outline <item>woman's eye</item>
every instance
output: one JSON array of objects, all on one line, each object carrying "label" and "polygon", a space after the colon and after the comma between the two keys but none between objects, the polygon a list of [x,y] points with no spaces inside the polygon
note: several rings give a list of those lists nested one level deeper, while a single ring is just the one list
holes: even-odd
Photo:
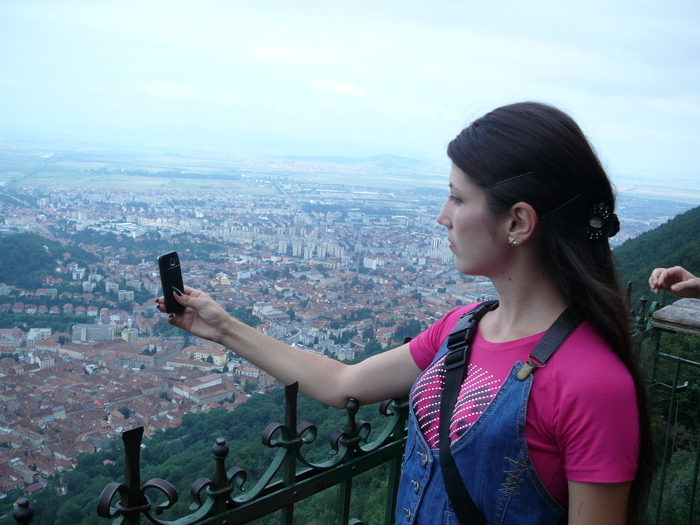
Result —
[{"label": "woman's eye", "polygon": [[455,205],[458,205],[462,203],[462,200],[458,198],[453,195],[450,195],[449,198]]}]

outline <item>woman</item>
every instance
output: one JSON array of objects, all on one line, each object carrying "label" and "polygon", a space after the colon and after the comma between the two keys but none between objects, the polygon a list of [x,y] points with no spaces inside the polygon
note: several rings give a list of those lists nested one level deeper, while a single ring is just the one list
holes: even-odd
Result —
[{"label": "woman", "polygon": [[[642,523],[650,481],[652,449],[644,385],[632,354],[625,302],[619,288],[607,238],[619,230],[611,184],[583,133],[571,118],[555,108],[535,102],[500,107],[466,127],[447,147],[452,163],[449,180],[450,195],[437,219],[445,228],[460,273],[490,277],[501,301],[482,317],[473,343],[468,370],[453,412],[450,430],[451,447],[462,478],[479,511],[489,523],[529,523],[613,524]],[[367,404],[411,393],[411,414],[403,478],[397,508],[397,523],[456,523],[437,461],[439,446],[439,402],[444,376],[445,339],[462,315],[474,305],[455,310],[409,343],[349,366],[275,341],[233,319],[205,293],[187,287],[177,300],[187,307],[182,317],[169,316],[170,323],[221,344],[288,384],[298,380],[301,392],[325,404],[342,408],[350,396]],[[513,377],[543,334],[567,308],[582,322],[542,369],[535,370],[523,381]],[[518,456],[493,451],[491,443],[509,449],[517,442]]]}]

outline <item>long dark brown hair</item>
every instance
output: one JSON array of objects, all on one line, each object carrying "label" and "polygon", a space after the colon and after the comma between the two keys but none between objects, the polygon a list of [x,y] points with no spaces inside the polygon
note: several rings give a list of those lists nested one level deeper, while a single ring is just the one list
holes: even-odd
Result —
[{"label": "long dark brown hair", "polygon": [[[620,285],[607,236],[617,232],[619,225],[614,215],[615,197],[611,183],[596,154],[580,128],[566,113],[546,104],[527,102],[500,107],[475,121],[461,132],[448,146],[448,154],[453,163],[466,174],[471,182],[484,189],[489,210],[497,217],[518,202],[527,202],[534,208],[540,219],[542,255],[560,292],[567,303],[572,306],[580,319],[587,319],[602,335],[629,370],[635,382],[639,409],[641,438],[638,468],[631,492],[628,523],[637,525],[646,522],[647,503],[655,462],[647,391],[631,343],[631,329],[626,302]],[[591,225],[592,214],[601,220]]]}]

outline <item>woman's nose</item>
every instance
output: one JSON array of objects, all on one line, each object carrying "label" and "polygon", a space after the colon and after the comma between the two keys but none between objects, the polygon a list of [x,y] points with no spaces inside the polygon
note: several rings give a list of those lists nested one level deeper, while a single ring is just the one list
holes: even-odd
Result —
[{"label": "woman's nose", "polygon": [[447,227],[445,228],[449,228],[451,227],[451,223],[445,210],[445,205],[440,212],[437,217],[437,222],[441,225]]}]

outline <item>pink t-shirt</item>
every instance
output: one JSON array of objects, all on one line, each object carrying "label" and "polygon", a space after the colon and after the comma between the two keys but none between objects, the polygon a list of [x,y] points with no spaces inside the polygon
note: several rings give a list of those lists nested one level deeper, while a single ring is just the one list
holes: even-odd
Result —
[{"label": "pink t-shirt", "polygon": [[[534,381],[528,402],[525,435],[535,469],[551,495],[565,507],[569,501],[567,481],[582,482],[614,483],[632,481],[636,474],[639,449],[639,423],[636,393],[632,377],[625,366],[587,320],[580,325],[542,369],[534,370]],[[462,385],[451,423],[451,439],[456,440],[472,425],[494,397],[516,361],[527,362],[528,355],[545,332],[506,343],[492,343],[484,339],[478,329],[472,347],[467,379]],[[412,403],[422,432],[431,448],[439,448],[438,440],[440,392],[444,379],[435,366],[430,367],[434,357],[460,317],[476,305],[470,305],[452,311],[410,342],[410,349],[415,362],[423,370],[430,368],[416,383]]]}]

